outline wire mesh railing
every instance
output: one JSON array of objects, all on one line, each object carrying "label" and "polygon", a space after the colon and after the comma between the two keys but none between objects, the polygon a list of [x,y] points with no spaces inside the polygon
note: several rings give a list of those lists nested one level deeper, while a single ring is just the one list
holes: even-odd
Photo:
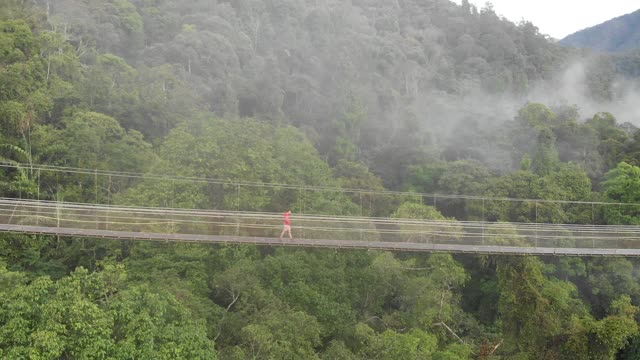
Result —
[{"label": "wire mesh railing", "polygon": [[[436,221],[348,216],[294,215],[293,219],[293,236],[297,239],[343,241],[350,244],[377,242],[411,244],[445,244],[475,247],[489,246],[496,247],[587,249],[640,249],[640,227],[616,225],[584,225],[463,221],[442,220]],[[0,224],[49,228],[85,230],[104,230],[134,233],[217,236],[237,236],[263,238],[277,238],[282,228],[282,215],[278,213],[206,210],[150,207],[137,207],[60,202],[39,200],[0,198]]]}]

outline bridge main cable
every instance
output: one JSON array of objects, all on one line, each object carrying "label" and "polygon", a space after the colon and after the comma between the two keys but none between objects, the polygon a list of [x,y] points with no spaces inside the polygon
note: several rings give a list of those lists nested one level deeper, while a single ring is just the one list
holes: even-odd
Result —
[{"label": "bridge main cable", "polygon": [[81,174],[89,176],[107,176],[143,180],[148,179],[224,185],[235,185],[251,187],[261,187],[270,188],[341,192],[357,194],[386,195],[417,197],[437,199],[450,199],[496,201],[518,202],[567,204],[633,206],[640,207],[640,203],[629,203],[613,202],[566,200],[497,197],[457,194],[445,194],[401,191],[348,188],[331,187],[262,182],[250,182],[239,180],[230,180],[202,177],[194,177],[160,174],[105,170],[37,164],[20,163],[0,161],[0,168],[25,169],[32,171],[45,171],[72,174]]}]

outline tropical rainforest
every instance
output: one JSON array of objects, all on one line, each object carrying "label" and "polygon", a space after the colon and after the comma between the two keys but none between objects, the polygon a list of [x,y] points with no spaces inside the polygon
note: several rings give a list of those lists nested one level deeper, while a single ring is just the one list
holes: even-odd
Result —
[{"label": "tropical rainforest", "polygon": [[[0,196],[84,202],[109,201],[140,206],[222,209],[232,201],[224,189],[167,188],[135,180],[98,195],[91,182],[68,174],[42,188],[31,167],[40,165],[322,187],[509,198],[611,203],[640,203],[640,116],[637,110],[640,58],[632,53],[610,55],[561,46],[527,22],[514,23],[496,14],[490,3],[479,9],[465,1],[458,5],[447,0],[0,0],[0,155],[7,166],[0,169]],[[0,359],[635,359],[640,357],[640,259],[617,257],[549,257],[419,253],[134,241],[5,233],[0,235]],[[588,224],[640,225],[634,207],[601,207],[594,210],[561,203],[534,210],[530,202],[479,210],[463,200],[429,202],[406,199],[401,201],[378,199],[367,216],[409,218]],[[327,195],[319,192],[304,211],[330,215],[359,214],[358,200],[345,194]],[[242,195],[248,210],[268,212],[299,211],[295,200],[258,193]]]}]

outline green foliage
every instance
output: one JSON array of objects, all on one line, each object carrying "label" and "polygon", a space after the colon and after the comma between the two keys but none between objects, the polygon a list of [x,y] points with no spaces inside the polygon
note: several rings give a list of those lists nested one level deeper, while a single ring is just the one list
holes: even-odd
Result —
[{"label": "green foliage", "polygon": [[[233,122],[216,119],[191,128],[186,125],[174,129],[159,148],[160,161],[154,166],[154,170],[162,173],[204,177],[212,179],[225,179],[231,181],[277,183],[305,186],[314,185],[338,187],[331,170],[302,133],[290,127],[281,128],[249,119],[238,120]],[[204,189],[199,185],[184,184],[176,191],[157,190],[168,183],[146,181],[130,192],[122,201],[150,204],[186,204],[182,206],[240,210],[281,211],[289,208],[294,212],[339,214],[344,213],[356,213],[356,208],[343,193],[335,191],[301,191],[297,189],[265,187],[243,187],[236,192],[220,192],[215,186]],[[228,188],[236,190],[235,185]]]},{"label": "green foliage", "polygon": [[143,358],[152,357],[186,359],[215,359],[216,355],[213,351],[213,342],[207,338],[203,322],[192,319],[190,312],[172,296],[166,293],[153,294],[147,286],[133,288],[116,296],[110,306],[115,315],[114,331],[112,336],[116,337],[117,356]]},{"label": "green foliage", "polygon": [[[399,240],[404,241],[416,242],[453,241],[459,238],[462,232],[462,228],[456,224],[455,220],[446,218],[437,210],[434,207],[413,202],[408,201],[401,204],[391,217],[401,219],[434,220],[447,220],[451,222],[450,224],[431,224],[427,222],[423,223],[413,221],[399,225],[401,232],[399,236]],[[448,234],[448,238],[443,238],[442,234]]]},{"label": "green foliage", "polygon": [[[628,203],[635,204],[640,203],[640,168],[621,161],[616,168],[608,172],[602,185],[604,192],[604,196],[608,201],[620,203]],[[638,216],[639,207],[632,205],[611,205],[604,208],[605,218],[608,224],[629,224],[636,225],[640,223]]]},{"label": "green foliage", "polygon": [[445,218],[442,214],[437,211],[434,207],[413,202],[406,202],[401,204],[397,210],[393,213],[392,217],[396,218],[411,219],[445,220]]},{"label": "green foliage", "polygon": [[101,272],[90,274],[80,267],[69,276],[55,282],[47,277],[36,278],[31,283],[17,286],[8,292],[1,292],[2,301],[0,307],[0,347],[9,358],[29,357],[46,358],[72,357],[80,359],[97,358],[120,358],[143,357],[187,359],[216,359],[216,354],[212,350],[213,343],[204,336],[203,325],[190,319],[190,314],[169,294],[151,292],[149,288],[132,287],[127,289],[122,282],[113,283],[114,279],[123,278],[123,266],[108,266]]},{"label": "green foliage", "polygon": [[609,315],[599,321],[587,320],[582,324],[577,326],[577,331],[570,336],[565,347],[565,356],[569,358],[579,353],[582,358],[589,359],[612,359],[616,358],[616,354],[625,346],[630,338],[638,335],[638,325],[634,319],[634,315],[638,312],[638,308],[632,305],[629,296],[622,296],[612,303]]},{"label": "green foliage", "polygon": [[388,216],[393,210],[393,206],[397,200],[394,196],[365,191],[368,190],[379,191],[384,189],[383,182],[381,178],[375,175],[362,163],[340,159],[334,169],[335,175],[338,179],[340,186],[346,189],[360,189],[360,191],[351,191],[347,193],[350,197],[353,203],[360,206],[361,215],[366,216]]},{"label": "green foliage", "polygon": [[344,115],[333,123],[336,135],[334,148],[330,154],[334,164],[341,160],[352,161],[356,161],[361,157],[359,145],[361,134],[361,128],[367,116],[366,111],[363,107],[362,103],[356,99],[352,98]]},{"label": "green foliage", "polygon": [[240,337],[247,345],[249,357],[265,359],[295,359],[299,358],[312,359],[317,358],[314,348],[320,341],[320,333],[318,325],[314,318],[302,312],[281,311],[274,313],[263,314],[256,319],[259,323],[246,325],[241,331]]},{"label": "green foliage", "polygon": [[625,145],[629,138],[629,134],[624,131],[617,126],[615,117],[609,113],[596,113],[592,118],[587,120],[585,124],[593,128],[596,132],[600,140],[598,147],[598,150],[602,157],[608,169],[615,167],[620,160],[625,149]]},{"label": "green foliage", "polygon": [[[528,171],[520,171],[498,178],[487,187],[492,196],[525,199],[592,201],[591,182],[586,173],[581,167],[573,164],[559,164],[555,171],[543,177]],[[485,218],[489,220],[525,222],[572,223],[593,223],[596,215],[592,207],[573,203],[565,204],[548,201],[520,200],[508,201],[492,200],[485,202]]]},{"label": "green foliage", "polygon": [[418,329],[414,329],[404,334],[391,330],[387,330],[380,334],[375,334],[367,325],[361,324],[357,324],[355,333],[358,339],[364,346],[361,352],[363,358],[384,360],[399,359],[418,359],[430,357],[437,348],[437,339],[433,335]]},{"label": "green foliage", "polygon": [[6,269],[6,265],[4,262],[0,262],[0,286],[1,292],[6,292],[15,287],[25,284],[27,280],[26,278],[26,274],[20,272],[12,271]]},{"label": "green foliage", "polygon": [[528,257],[524,258],[501,258],[497,267],[500,296],[499,309],[507,351],[516,351],[520,353],[523,359],[548,358],[553,358],[553,353],[557,351],[552,345],[553,338],[563,333],[573,316],[586,316],[586,310],[581,302],[577,297],[576,288],[569,283],[558,281],[548,281],[542,271],[542,263],[536,259]]},{"label": "green foliage", "polygon": [[556,115],[553,111],[543,104],[537,103],[530,103],[519,110],[516,120],[518,123],[540,130],[552,127],[556,122]]},{"label": "green foliage", "polygon": [[[0,156],[18,167],[0,171],[0,195],[149,206],[277,212],[290,208],[294,213],[391,217],[405,220],[399,227],[365,225],[368,241],[458,241],[466,220],[591,224],[602,222],[598,208],[553,201],[599,199],[597,180],[613,167],[601,184],[605,201],[636,202],[638,135],[632,126],[617,124],[613,113],[598,113],[582,122],[576,105],[527,104],[514,114],[489,113],[476,102],[460,101],[477,93],[529,95],[527,90],[550,78],[570,54],[547,40],[532,23],[513,24],[497,16],[490,3],[479,11],[467,2],[337,2],[324,6],[311,1],[190,1],[68,0],[52,2],[39,13],[28,2],[7,0],[0,8]],[[466,359],[487,356],[520,359],[607,359],[633,356],[637,342],[638,262],[628,259],[550,259],[481,257],[331,250],[296,250],[250,246],[150,243],[27,235],[3,234],[0,238],[0,358],[132,358],[229,359]],[[157,179],[99,179],[91,174],[35,175],[33,163],[226,180],[225,184]],[[614,97],[615,65],[604,56],[586,67],[587,94],[602,101]],[[387,189],[453,195],[512,197],[529,201],[452,200],[418,194],[373,193]],[[602,212],[606,223],[636,224],[635,207],[608,206]],[[494,245],[524,245],[506,223],[482,239]],[[330,234],[306,232],[309,237],[362,238],[347,228]],[[453,237],[443,240],[433,220],[442,221]],[[212,234],[230,234],[230,230],[206,225],[202,230]],[[576,245],[570,236],[553,245]],[[253,186],[236,186],[233,182],[253,182]],[[285,186],[263,186],[259,183],[289,184]],[[396,237],[410,232],[418,238]]]},{"label": "green foliage", "polygon": [[[480,195],[485,192],[486,186],[494,177],[490,170],[484,165],[477,161],[461,160],[448,163],[446,168],[437,181],[437,187],[434,192],[437,193],[457,195]],[[437,202],[438,209],[448,216],[452,216],[460,220],[465,220],[471,218],[470,214],[477,213],[477,208],[480,204],[476,201],[455,199],[442,199]]]},{"label": "green foliage", "polygon": [[0,85],[0,120],[6,132],[12,135],[23,135],[29,132],[32,126],[53,106],[52,101],[46,90],[46,75],[42,60],[39,56],[39,46],[37,37],[33,34],[27,23],[21,20],[14,20],[10,21],[0,21]]},{"label": "green foliage", "polygon": [[129,171],[144,171],[153,157],[151,150],[151,145],[144,141],[141,134],[135,130],[125,131],[114,118],[97,113],[89,112],[80,112],[65,121],[65,128],[59,141],[68,144],[69,148],[66,160],[74,166],[91,169],[115,169]]},{"label": "green foliage", "polygon": [[327,348],[321,355],[321,359],[326,360],[353,360],[357,359],[355,355],[349,350],[343,342],[332,341]]},{"label": "green foliage", "polygon": [[427,276],[418,277],[408,280],[403,292],[405,305],[413,318],[410,323],[420,325],[425,328],[429,328],[446,338],[450,338],[450,334],[446,333],[443,328],[447,324],[458,331],[461,312],[458,306],[460,299],[457,289],[463,288],[469,278],[464,268],[448,254],[435,254],[425,262],[425,266],[430,269]]},{"label": "green foliage", "polygon": [[543,176],[551,174],[556,171],[560,165],[559,156],[555,148],[555,138],[551,130],[547,128],[544,128],[539,131],[537,145],[534,152],[531,165],[532,171],[539,175]]},{"label": "green foliage", "polygon": [[409,168],[408,187],[419,192],[428,193],[436,193],[439,180],[442,175],[447,169],[447,163],[437,162],[432,164],[414,165]]},{"label": "green foliage", "polygon": [[2,47],[0,51],[1,56],[0,61],[6,65],[27,60],[32,53],[35,46],[34,37],[27,23],[23,21],[18,20],[16,21],[3,21],[0,27],[0,31],[2,34]]},{"label": "green foliage", "polygon": [[586,262],[586,275],[585,279],[586,285],[584,291],[589,297],[594,313],[603,316],[610,307],[614,300],[621,295],[628,295],[637,300],[640,288],[635,280],[638,266],[628,259],[593,259]]},{"label": "green foliage", "polygon": [[438,351],[434,353],[432,359],[435,360],[459,360],[472,359],[473,353],[472,349],[469,345],[461,344],[457,344],[455,343],[450,345],[443,351]]}]

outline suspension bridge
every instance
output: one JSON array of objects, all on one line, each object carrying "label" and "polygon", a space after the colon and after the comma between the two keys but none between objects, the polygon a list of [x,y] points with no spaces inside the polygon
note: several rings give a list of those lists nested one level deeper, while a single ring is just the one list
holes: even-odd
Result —
[{"label": "suspension bridge", "polygon": [[[144,174],[105,172],[84,169],[43,166],[30,166],[31,177],[38,180],[36,198],[0,198],[0,231],[22,233],[97,238],[173,242],[248,244],[279,246],[372,249],[403,251],[472,253],[496,254],[640,256],[640,227],[619,225],[529,223],[505,222],[403,219],[371,216],[372,209],[360,209],[361,216],[332,216],[315,214],[301,211],[293,215],[293,239],[278,239],[282,224],[282,213],[242,211],[242,187],[271,187],[279,194],[302,194],[306,192],[350,192],[357,199],[371,199],[372,195],[411,197],[419,196],[435,198],[434,194],[422,194],[391,192],[373,192],[369,190],[318,188],[276,184],[241,183],[199,178],[183,178]],[[169,206],[146,207],[117,204],[111,196],[116,188],[132,187],[131,179],[172,184],[166,195],[171,202],[176,192],[185,190],[175,183],[218,185],[231,189],[233,201],[229,206],[236,209],[217,210],[184,208]],[[53,189],[51,180],[64,174],[73,175],[79,185],[77,189],[95,191],[93,203],[40,199],[45,192],[40,188]],[[477,201],[534,201],[536,207],[546,200],[505,199],[436,195],[440,199],[464,199]],[[588,207],[613,205],[609,203],[558,202],[562,204],[574,204]],[[42,172],[56,173],[43,182]],[[17,164],[0,164],[5,167],[17,169]],[[304,201],[305,196],[299,196],[295,201]],[[114,178],[123,179],[119,185]],[[618,206],[630,204],[612,204]]]}]

